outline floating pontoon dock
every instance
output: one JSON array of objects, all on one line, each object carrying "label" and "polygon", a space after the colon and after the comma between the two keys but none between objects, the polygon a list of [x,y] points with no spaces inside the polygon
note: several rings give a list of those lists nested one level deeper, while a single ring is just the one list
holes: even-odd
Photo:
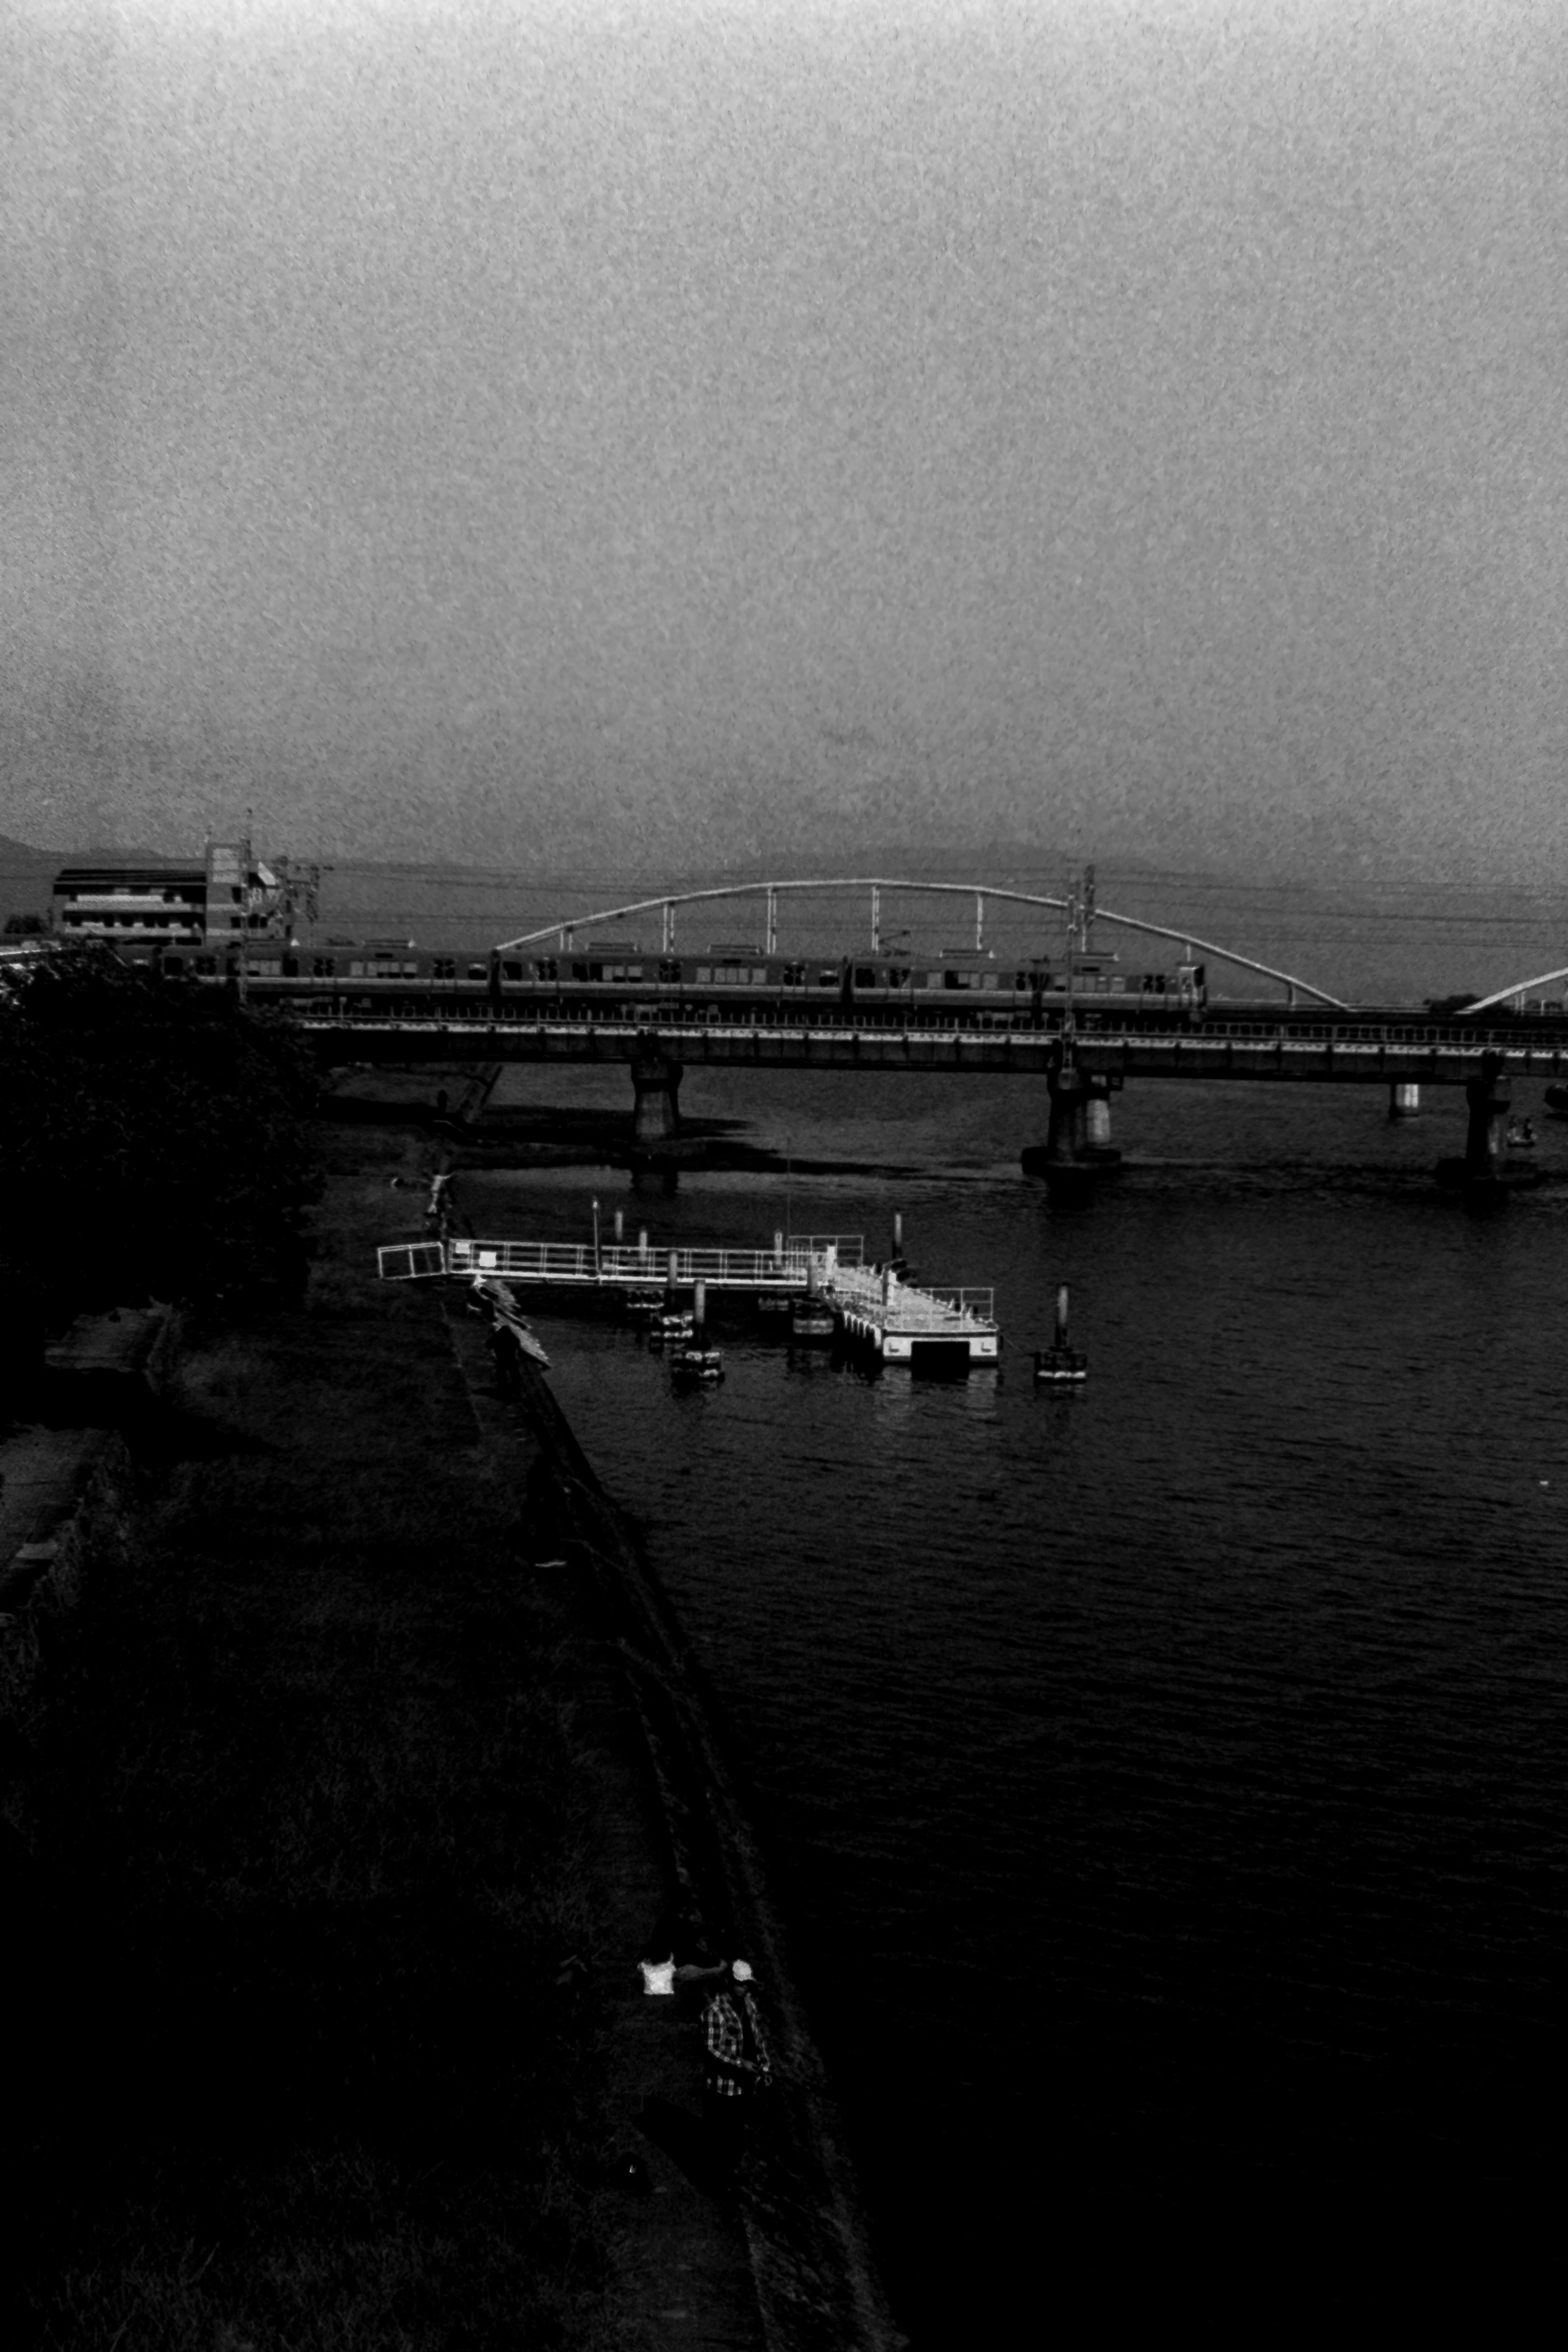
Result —
[{"label": "floating pontoon dock", "polygon": [[802,1299],[814,1292],[833,1313],[843,1336],[874,1350],[884,1361],[996,1361],[1002,1342],[991,1289],[930,1290],[904,1282],[893,1268],[864,1265],[862,1236],[779,1236],[773,1250],[678,1249],[463,1238],[391,1244],[377,1250],[379,1271],[384,1279],[494,1276],[530,1285],[645,1292],[657,1283],[674,1292],[703,1283],[710,1290],[744,1291],[763,1297]]}]

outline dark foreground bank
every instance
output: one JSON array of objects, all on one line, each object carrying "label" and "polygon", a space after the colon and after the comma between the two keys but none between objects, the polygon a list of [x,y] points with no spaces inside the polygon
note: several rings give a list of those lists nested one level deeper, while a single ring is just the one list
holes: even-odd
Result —
[{"label": "dark foreground bank", "polygon": [[[241,1330],[188,1327],[156,1401],[122,1416],[74,1591],[37,1594],[31,1667],[6,1726],[5,1891],[24,1956],[16,1999],[37,2058],[11,2112],[23,2182],[10,2216],[18,2341],[179,2347],[725,2345],[806,2348],[892,2343],[826,2087],[788,1983],[761,1874],[673,1624],[546,1390],[500,1401],[479,1329],[433,1290],[370,1283],[373,1244],[407,1222],[417,1147],[387,1131],[330,1139],[321,1251],[304,1301]],[[703,2173],[697,2029],[679,2005],[646,2000],[637,1969],[655,1912],[695,1888],[718,1933],[752,1951],[786,2081],[737,2210]]]}]

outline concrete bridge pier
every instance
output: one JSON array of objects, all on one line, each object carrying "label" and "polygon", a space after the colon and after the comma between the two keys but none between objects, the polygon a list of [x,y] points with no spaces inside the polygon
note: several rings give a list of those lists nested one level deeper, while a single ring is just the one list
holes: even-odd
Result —
[{"label": "concrete bridge pier", "polygon": [[678,1096],[684,1071],[680,1063],[663,1051],[657,1037],[639,1040],[628,1066],[635,1092],[634,1142],[640,1150],[655,1150],[676,1137],[679,1125]]},{"label": "concrete bridge pier", "polygon": [[1121,1157],[1112,1150],[1110,1104],[1110,1086],[1106,1078],[1090,1075],[1087,1079],[1084,1109],[1085,1142],[1088,1155],[1092,1158]]},{"label": "concrete bridge pier", "polygon": [[1059,1063],[1047,1071],[1049,1114],[1046,1146],[1029,1148],[1021,1157],[1026,1172],[1040,1174],[1110,1167],[1120,1161],[1121,1153],[1110,1142],[1110,1097],[1113,1084],[1107,1077],[1084,1071],[1072,1062]]},{"label": "concrete bridge pier", "polygon": [[1390,1121],[1395,1122],[1419,1116],[1421,1108],[1421,1091],[1419,1083],[1396,1081],[1390,1084],[1388,1116]]},{"label": "concrete bridge pier", "polygon": [[1464,1173],[1468,1181],[1496,1181],[1506,1157],[1506,1139],[1511,1103],[1510,1079],[1498,1067],[1485,1067],[1481,1076],[1466,1083],[1468,1120]]},{"label": "concrete bridge pier", "polygon": [[1044,1160],[1052,1166],[1075,1165],[1089,1159],[1089,1080],[1086,1073],[1070,1064],[1047,1071],[1047,1083],[1049,1100],[1048,1128]]}]

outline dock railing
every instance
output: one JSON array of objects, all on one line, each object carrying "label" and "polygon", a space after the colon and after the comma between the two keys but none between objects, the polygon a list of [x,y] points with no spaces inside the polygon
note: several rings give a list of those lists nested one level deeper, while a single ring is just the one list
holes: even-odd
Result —
[{"label": "dock railing", "polygon": [[[454,1238],[447,1244],[446,1269],[455,1275],[496,1275],[524,1282],[647,1286],[672,1282],[684,1288],[700,1280],[717,1288],[805,1289],[809,1259],[820,1255],[820,1244],[787,1243],[781,1255],[770,1249],[675,1248],[605,1244],[541,1243],[508,1240]],[[838,1244],[860,1255],[859,1236]],[[401,1253],[384,1252],[383,1273],[392,1271],[384,1261]],[[399,1265],[397,1271],[405,1278],[415,1269]]]},{"label": "dock railing", "polygon": [[405,1280],[443,1276],[447,1271],[445,1245],[437,1240],[379,1246],[377,1252],[379,1278],[392,1280]]},{"label": "dock railing", "polygon": [[819,1234],[791,1234],[785,1237],[784,1251],[787,1257],[826,1259],[830,1252],[834,1254],[837,1264],[842,1266],[858,1266],[864,1260],[864,1235]]},{"label": "dock railing", "polygon": [[873,1267],[858,1266],[840,1269],[832,1280],[831,1294],[834,1298],[889,1329],[931,1332],[994,1329],[994,1289],[973,1287],[933,1289],[911,1286]]}]

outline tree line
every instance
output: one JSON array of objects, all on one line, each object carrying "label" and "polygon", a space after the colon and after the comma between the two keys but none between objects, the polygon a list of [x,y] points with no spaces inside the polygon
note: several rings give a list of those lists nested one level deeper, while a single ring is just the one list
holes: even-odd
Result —
[{"label": "tree line", "polygon": [[209,1308],[298,1290],[307,1265],[307,1211],[320,1190],[310,1129],[318,1084],[307,1046],[285,1016],[252,1011],[229,993],[124,964],[109,949],[89,942],[63,947],[0,978],[0,1279],[7,1338],[5,1370],[14,1411],[38,1369],[47,1339],[80,1314],[160,1298]]}]

